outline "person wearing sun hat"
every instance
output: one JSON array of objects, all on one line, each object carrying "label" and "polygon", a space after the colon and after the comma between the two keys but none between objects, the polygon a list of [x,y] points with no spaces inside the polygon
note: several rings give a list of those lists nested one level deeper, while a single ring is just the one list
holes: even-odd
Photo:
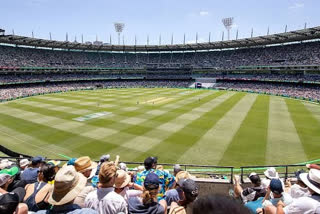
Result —
[{"label": "person wearing sun hat", "polygon": [[95,190],[95,189],[92,185],[91,180],[94,175],[95,175],[97,168],[98,164],[90,159],[91,158],[87,156],[83,156],[76,159],[74,163],[75,170],[83,174],[87,179],[86,187],[85,187],[77,197],[74,202],[76,204],[80,206],[81,207],[85,207],[85,199],[89,193]]},{"label": "person wearing sun hat", "polygon": [[317,213],[315,214],[320,213],[320,170],[312,168],[311,168],[309,172],[310,173],[301,173],[300,176],[301,180],[308,188],[311,195],[312,196],[306,197],[302,197],[294,199],[292,203],[290,205],[286,206],[285,205],[282,201],[279,201],[277,205],[276,212],[278,214],[284,214]]},{"label": "person wearing sun hat", "polygon": [[82,156],[84,157],[77,158],[74,164],[75,170],[81,173],[86,177],[89,178],[93,169],[97,168],[97,166],[98,164],[90,159],[90,157],[86,156]]},{"label": "person wearing sun hat", "polygon": [[91,209],[83,208],[73,203],[78,194],[82,191],[86,184],[87,180],[81,173],[77,172],[73,166],[65,166],[60,169],[57,173],[55,177],[55,181],[52,192],[49,197],[48,202],[53,206],[48,210],[41,210],[35,213],[38,214],[55,213],[70,213],[75,214],[84,213],[93,214],[97,214],[98,212]]},{"label": "person wearing sun hat", "polygon": [[265,178],[262,179],[261,182],[263,188],[267,189],[269,187],[271,179],[278,179],[279,177],[278,173],[274,167],[271,167],[267,168],[264,172]]},{"label": "person wearing sun hat", "polygon": [[[135,197],[141,195],[143,188],[142,188],[138,185],[134,184],[136,183],[131,182],[131,177],[126,171],[122,170],[117,170],[117,177],[116,177],[114,186],[115,188],[115,192],[122,196],[125,200],[127,204],[129,198],[131,197]],[[138,190],[131,189],[129,188],[135,188]]]},{"label": "person wearing sun hat", "polygon": [[94,191],[89,193],[85,200],[85,207],[92,208],[90,209],[98,210],[100,214],[117,214],[122,212],[124,213],[128,213],[127,209],[127,205],[123,197],[114,191],[114,187],[117,174],[117,169],[115,163],[111,162],[104,162],[101,166],[99,173],[99,188]]}]

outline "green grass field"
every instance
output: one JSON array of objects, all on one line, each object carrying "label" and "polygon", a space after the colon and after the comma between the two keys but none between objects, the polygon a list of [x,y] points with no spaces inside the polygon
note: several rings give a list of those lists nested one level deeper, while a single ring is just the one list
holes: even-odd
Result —
[{"label": "green grass field", "polygon": [[[155,88],[157,89],[137,88],[135,89],[109,89],[90,91],[80,91],[31,97],[0,104],[0,143],[5,146],[15,151],[32,155],[42,155],[52,158],[61,158],[60,153],[72,157],[87,155],[97,160],[102,154],[110,153],[114,158],[116,154],[120,155],[122,161],[142,161],[148,156],[159,156],[159,162],[174,163],[185,163],[230,166],[277,164],[291,164],[319,158],[320,144],[320,105],[279,97],[226,91]],[[84,116],[105,111],[108,114],[97,118],[84,117]],[[87,119],[81,122],[74,120],[80,117]]]}]

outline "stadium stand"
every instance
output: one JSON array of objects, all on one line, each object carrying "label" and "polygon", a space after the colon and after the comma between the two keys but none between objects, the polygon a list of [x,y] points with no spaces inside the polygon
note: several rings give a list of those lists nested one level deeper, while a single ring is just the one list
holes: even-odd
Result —
[{"label": "stadium stand", "polygon": [[[60,92],[75,90],[92,90],[96,88],[131,87],[188,87],[198,78],[214,78],[216,82],[213,86],[218,89],[236,90],[285,96],[319,102],[320,98],[320,56],[319,27],[261,37],[203,44],[131,47],[133,46],[89,46],[79,43],[53,41],[10,35],[0,35],[0,100],[5,101],[38,94]],[[25,213],[30,210],[39,213],[167,213],[202,213],[215,209],[222,210],[226,208],[225,213],[273,213],[320,213],[320,170],[318,165],[308,165],[309,171],[298,173],[296,178],[288,178],[287,166],[277,166],[285,167],[286,173],[277,172],[270,168],[265,171],[266,178],[260,180],[259,174],[251,173],[248,177],[241,171],[241,180],[237,176],[233,179],[233,167],[226,167],[231,173],[213,175],[213,173],[192,176],[186,172],[187,167],[180,163],[181,169],[174,177],[165,166],[157,166],[157,160],[149,156],[144,163],[144,168],[135,165],[140,172],[132,168],[127,171],[120,171],[119,160],[100,163],[98,171],[97,164],[87,156],[70,160],[62,166],[59,160],[48,161],[38,156],[23,161],[15,157],[15,162],[2,157],[0,164],[0,213]],[[216,196],[201,197],[208,193],[219,193],[219,188],[227,197]],[[249,179],[254,186],[250,187],[244,181]],[[184,172],[185,177],[178,177]],[[211,185],[212,180],[217,183]]]},{"label": "stadium stand", "polygon": [[[5,100],[38,94],[81,89],[94,88],[98,85],[102,87],[189,87],[197,78],[215,78],[216,84],[210,84],[210,87],[222,89],[248,91],[258,93],[264,93],[299,98],[319,102],[320,65],[320,42],[313,39],[318,38],[318,27],[303,30],[274,35],[248,39],[245,47],[241,41],[215,42],[216,47],[209,48],[213,43],[197,45],[191,50],[189,46],[185,46],[183,51],[177,52],[171,51],[173,47],[169,46],[157,46],[165,51],[152,52],[152,47],[144,47],[147,52],[137,49],[130,51],[131,46],[126,46],[127,51],[120,53],[114,45],[114,50],[108,51],[108,46],[100,47],[101,51],[92,52],[91,49],[96,47],[84,46],[82,51],[77,50],[82,44],[70,46],[61,44],[60,49],[54,49],[54,45],[60,44],[57,40],[52,42],[53,47],[46,45],[45,41],[38,39],[36,44],[33,38],[5,35],[0,36],[0,85],[1,89],[0,100]],[[162,81],[172,80],[168,84]],[[226,43],[224,48],[219,47]]]},{"label": "stadium stand", "polygon": [[[135,168],[123,167],[123,163],[119,164],[119,157],[114,161],[107,160],[102,162],[97,172],[98,163],[94,162],[87,156],[70,159],[68,162],[46,159],[40,156],[27,159],[15,158],[2,158],[0,162],[0,210],[7,213],[19,206],[20,210],[42,213],[72,212],[77,213],[165,213],[201,213],[205,210],[224,210],[224,213],[318,213],[320,206],[320,166],[313,164],[306,165],[308,171],[299,170],[295,175],[286,179],[272,167],[265,170],[263,180],[255,171],[247,175],[254,187],[251,187],[241,181],[238,175],[234,175],[234,192],[231,188],[227,194],[229,186],[224,187],[224,196],[216,195],[218,188],[210,189],[202,184],[199,176],[193,176],[187,171],[179,171],[175,176],[171,173],[176,167],[170,169],[157,165],[157,159],[150,157],[146,158],[143,164],[145,169],[140,171]],[[36,180],[30,183],[27,179],[32,174],[36,175]],[[210,178],[210,185],[217,185],[218,180]],[[225,210],[224,206],[228,206],[228,210]]]}]

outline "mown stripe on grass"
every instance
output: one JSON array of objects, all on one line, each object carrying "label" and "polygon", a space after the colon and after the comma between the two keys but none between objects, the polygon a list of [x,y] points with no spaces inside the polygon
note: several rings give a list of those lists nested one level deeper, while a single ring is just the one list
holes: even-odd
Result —
[{"label": "mown stripe on grass", "polygon": [[255,100],[258,95],[254,94],[248,94],[243,98],[231,109],[209,130],[203,135],[195,145],[190,148],[179,158],[178,163],[195,163],[199,162],[199,156],[194,154],[201,154],[201,160],[202,164],[217,165],[221,159],[230,142],[232,141],[233,137],[237,132],[242,122],[245,118]]},{"label": "mown stripe on grass", "polygon": [[[229,97],[231,95],[224,92],[217,92],[219,93],[214,93],[206,96],[201,99],[201,102],[191,102],[184,105],[184,108],[177,107],[161,115],[154,117],[151,122],[157,121],[158,123],[154,125],[147,129],[139,130],[141,129],[126,131],[138,135],[134,138],[130,138],[126,141],[118,142],[123,144],[122,147],[133,148],[131,147],[138,148],[142,151],[145,151],[158,144],[164,139],[171,135],[174,128],[177,128],[178,124],[174,123],[175,120],[181,116],[193,110],[194,109],[199,108],[212,102],[220,98],[224,100],[224,95]],[[131,153],[129,154],[125,154],[124,158],[127,158],[124,160],[131,160],[136,157],[141,155],[139,154]],[[172,129],[164,130],[159,128],[167,124],[172,124]],[[121,152],[120,149],[122,148],[117,148],[111,152],[116,154]],[[185,126],[178,127],[179,130]],[[117,139],[117,134],[113,136]],[[186,120],[186,125],[188,122]],[[137,127],[132,127],[135,129]]]},{"label": "mown stripe on grass", "polygon": [[[119,146],[108,142],[94,139],[88,137],[82,136],[58,129],[39,124],[22,119],[17,116],[12,116],[1,113],[0,114],[1,125],[9,128],[16,131],[33,137],[43,142],[47,142],[49,144],[53,144],[62,148],[75,148],[77,152],[81,154],[94,155],[101,155],[101,148],[103,147],[107,151],[115,148]],[[77,144],[81,147],[76,148]],[[90,150],[87,149],[90,148]]]},{"label": "mown stripe on grass", "polygon": [[[237,93],[232,96],[209,111],[204,114],[199,118],[193,121],[187,125],[177,132],[174,133],[157,145],[153,147],[149,150],[145,152],[143,156],[139,156],[136,160],[143,160],[147,156],[157,156],[169,162],[174,163],[191,147],[201,138],[203,134],[207,132],[213,126],[237,103],[246,95],[243,93]],[[203,161],[201,160],[201,154],[196,154],[199,158],[199,162]],[[166,151],[170,150],[170,152]]]},{"label": "mown stripe on grass", "polygon": [[319,104],[315,104],[304,102],[303,103],[305,106],[312,114],[318,121],[320,124],[320,106]]},{"label": "mown stripe on grass", "polygon": [[[10,112],[14,111],[13,115],[18,115],[22,117],[28,115],[27,117],[31,122],[34,121],[41,124],[46,122],[45,119],[48,119],[50,124],[54,123],[56,128],[60,130],[69,131],[67,132],[72,132],[76,131],[77,132],[83,130],[83,132],[79,133],[79,137],[87,136],[94,137],[89,133],[93,132],[96,133],[95,130],[89,129],[88,128],[88,132],[85,132],[87,125],[84,125],[77,128],[72,125],[77,122],[70,121],[66,121],[62,119],[57,118],[56,121],[52,120],[52,117],[44,116],[38,113],[34,112],[29,112],[18,109],[14,110],[14,108],[10,108],[6,109],[2,108],[5,112],[10,114]],[[87,141],[80,141],[76,144],[72,143],[73,139],[69,138],[60,142],[68,145],[73,149],[78,151],[83,149],[88,148]],[[90,142],[90,146],[94,146],[98,149],[92,150],[92,155],[96,153],[100,155],[102,150],[106,151],[106,146],[102,143],[97,143],[93,142]],[[126,134],[125,132],[120,134],[115,134],[117,141],[121,141],[125,142],[125,136],[129,139],[133,138],[135,135]],[[195,93],[195,97],[197,94],[201,94],[200,96],[214,93],[216,92],[203,92],[199,91],[198,93]],[[188,99],[190,103],[194,99],[189,97],[190,98],[181,98],[181,102],[185,103]],[[129,154],[128,150],[132,151],[132,148],[128,149],[129,148],[122,148],[121,151]],[[122,128],[126,128],[126,124],[122,124],[118,122],[114,125],[118,125]],[[112,140],[112,138],[106,137],[106,139],[100,140],[108,142],[108,140]],[[104,132],[100,135],[105,136],[104,130],[107,128],[100,129]],[[113,125],[111,128],[113,129],[117,129],[117,127]],[[71,123],[71,127],[65,125]],[[134,154],[140,154],[137,150]],[[61,125],[56,122],[59,121]],[[36,129],[40,132],[42,130]],[[42,119],[39,121],[40,117]],[[75,129],[71,128],[74,127]],[[107,124],[102,124],[105,125]],[[111,142],[114,143],[116,142]]]},{"label": "mown stripe on grass", "polygon": [[232,141],[229,145],[222,158],[218,165],[226,165],[235,166],[246,165],[254,163],[257,164],[265,164],[265,153],[267,141],[268,120],[269,106],[269,96],[259,95],[256,100],[237,132]]},{"label": "mown stripe on grass", "polygon": [[[0,125],[0,133],[1,145],[2,145],[8,148],[11,148],[16,152],[33,156],[39,155],[40,154],[47,157],[56,158],[62,158],[56,154],[61,154],[77,156],[80,154],[72,150],[66,148],[58,147],[45,141],[40,140],[32,136],[19,132],[14,129],[9,128],[5,126]],[[52,148],[55,147],[54,149]]]},{"label": "mown stripe on grass", "polygon": [[301,142],[289,113],[286,103],[283,98],[277,97],[270,97],[269,113],[268,136],[268,140],[266,152],[266,164],[292,164],[308,160],[305,153]]},{"label": "mown stripe on grass", "polygon": [[320,142],[320,126],[319,122],[313,115],[305,106],[301,101],[286,99],[286,103],[292,119],[301,141],[305,152],[307,156],[308,160],[311,160],[319,158]]}]

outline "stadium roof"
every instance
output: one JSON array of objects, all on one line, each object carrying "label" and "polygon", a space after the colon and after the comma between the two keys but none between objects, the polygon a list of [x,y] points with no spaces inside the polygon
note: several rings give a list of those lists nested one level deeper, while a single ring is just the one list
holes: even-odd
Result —
[{"label": "stadium roof", "polygon": [[100,45],[79,43],[78,42],[62,41],[49,40],[15,35],[0,35],[0,43],[46,48],[80,50],[97,51],[110,51],[143,52],[150,51],[148,52],[169,51],[186,51],[224,49],[232,48],[251,47],[286,43],[303,41],[316,39],[320,39],[320,26],[316,27],[282,33],[275,34],[235,40],[222,41],[201,43],[185,44],[161,45],[116,45],[104,44]]}]

